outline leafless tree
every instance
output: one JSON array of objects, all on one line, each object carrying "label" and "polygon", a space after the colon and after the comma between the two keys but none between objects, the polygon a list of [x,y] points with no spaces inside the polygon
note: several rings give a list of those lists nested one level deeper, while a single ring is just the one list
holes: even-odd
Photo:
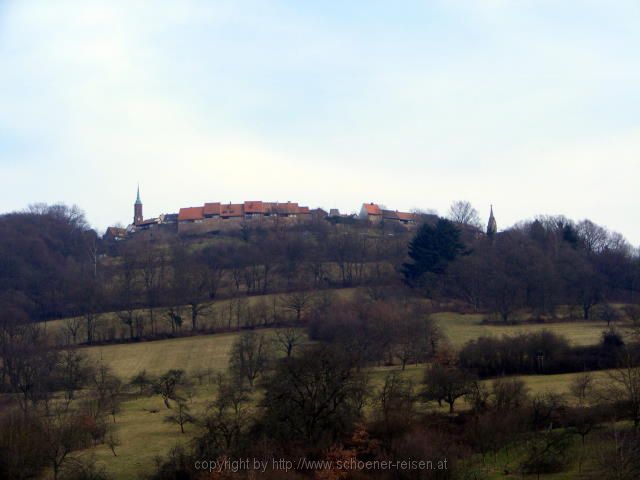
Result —
[{"label": "leafless tree", "polygon": [[161,396],[166,407],[170,410],[171,406],[170,400],[174,401],[178,403],[182,400],[178,392],[180,387],[186,384],[186,380],[185,371],[173,369],[166,372],[155,380],[153,387],[153,391]]},{"label": "leafless tree", "polygon": [[479,215],[477,211],[469,201],[463,200],[454,201],[449,208],[448,217],[451,221],[480,228],[481,227],[481,223]]},{"label": "leafless tree", "polygon": [[569,390],[572,396],[577,400],[578,404],[582,406],[587,405],[593,393],[595,385],[593,375],[589,372],[584,372],[573,378],[570,384]]},{"label": "leafless tree", "polygon": [[271,345],[266,336],[252,331],[247,331],[240,334],[232,348],[229,364],[231,371],[239,378],[246,379],[251,387],[253,387],[255,380],[266,371],[270,364],[272,359]]},{"label": "leafless tree", "polygon": [[523,380],[516,378],[498,378],[492,382],[491,391],[491,402],[493,407],[504,412],[521,408],[524,406],[528,399],[528,388]]},{"label": "leafless tree", "polygon": [[379,394],[375,400],[375,404],[378,408],[375,409],[375,415],[379,418],[385,429],[386,436],[390,439],[396,434],[400,434],[407,429],[414,419],[415,412],[414,405],[417,399],[414,389],[414,384],[410,380],[403,378],[398,372],[394,371],[386,376],[384,384]]},{"label": "leafless tree", "polygon": [[70,453],[77,449],[87,446],[89,438],[88,432],[82,424],[82,418],[60,413],[42,417],[41,422],[44,439],[40,452],[52,467],[54,480],[59,478],[61,468],[65,463],[68,458]]},{"label": "leafless tree", "polygon": [[219,250],[213,247],[210,247],[203,250],[200,258],[204,264],[205,268],[204,275],[207,292],[210,300],[214,300],[217,296],[219,290],[223,282],[226,275],[225,263],[223,259],[223,256]]},{"label": "leafless tree", "polygon": [[275,330],[274,342],[283,350],[287,357],[291,356],[295,347],[299,345],[305,338],[303,331],[298,328],[289,327]]},{"label": "leafless tree", "polygon": [[389,333],[392,336],[393,352],[400,361],[403,371],[409,362],[413,362],[417,364],[424,361],[431,355],[435,355],[435,349],[439,340],[440,336],[438,329],[431,320],[423,315],[418,315],[410,310],[396,319],[395,323]]},{"label": "leafless tree", "polygon": [[135,308],[136,286],[135,278],[136,270],[136,257],[134,252],[130,248],[123,253],[122,259],[120,280],[117,293],[118,299],[121,307],[117,315],[121,322],[129,328],[129,337],[131,341],[134,337],[135,317]]},{"label": "leafless tree", "polygon": [[193,331],[198,330],[198,317],[208,309],[208,305],[205,301],[207,294],[210,279],[208,275],[209,270],[202,260],[188,250],[186,245],[180,242],[176,242],[171,249],[172,255],[173,272],[172,293],[175,304],[187,304],[190,308],[191,326]]},{"label": "leafless tree", "polygon": [[171,327],[173,334],[176,334],[181,328],[183,322],[182,317],[180,314],[179,307],[175,307],[171,306],[173,307],[169,307],[165,313],[167,320]]},{"label": "leafless tree", "polygon": [[281,301],[283,308],[294,313],[295,317],[295,323],[300,324],[308,307],[313,300],[314,296],[309,290],[299,290],[283,296]]},{"label": "leafless tree", "polygon": [[602,251],[607,245],[609,235],[606,229],[603,228],[589,220],[584,220],[577,224],[577,232],[582,244],[588,252],[595,253]]},{"label": "leafless tree", "polygon": [[623,310],[628,318],[632,323],[631,327],[632,329],[632,333],[638,343],[640,343],[640,305],[635,305],[631,305],[625,306]]},{"label": "leafless tree", "polygon": [[460,398],[470,393],[475,380],[473,376],[462,370],[452,367],[447,367],[436,363],[428,369],[424,378],[424,390],[423,397],[427,400],[434,400],[439,402],[437,403],[446,402],[449,406],[449,412],[453,414],[455,401]]},{"label": "leafless tree", "polygon": [[590,409],[590,404],[595,397],[594,393],[595,383],[593,376],[590,372],[585,372],[575,377],[572,381],[569,388],[570,394],[577,400],[577,405],[569,414],[568,423],[575,433],[580,436],[582,449],[579,458],[578,468],[581,472],[584,459],[586,443],[585,439],[592,431],[595,427],[598,419]]},{"label": "leafless tree", "polygon": [[634,352],[627,348],[621,356],[619,367],[607,372],[608,381],[604,388],[608,398],[617,400],[624,403],[626,413],[632,421],[636,431],[640,430],[640,364]]},{"label": "leafless tree", "polygon": [[250,424],[251,418],[249,407],[250,399],[249,391],[244,382],[236,378],[218,374],[215,381],[217,387],[215,400],[208,406],[207,413],[203,423],[206,432],[204,436],[195,442],[201,441],[214,446],[224,451],[228,451],[238,444],[242,436],[247,430]]},{"label": "leafless tree", "polygon": [[594,315],[596,318],[598,320],[606,322],[608,328],[612,324],[610,323],[620,320],[621,316],[620,312],[613,306],[608,303],[603,303],[595,307]]},{"label": "leafless tree", "polygon": [[65,405],[65,410],[68,410],[69,405],[76,397],[76,392],[87,384],[93,373],[93,367],[88,363],[87,359],[80,351],[72,349],[65,349],[59,355],[57,368],[59,372],[60,382],[64,391]]},{"label": "leafless tree", "polygon": [[77,342],[77,337],[79,332],[82,325],[82,319],[79,317],[71,317],[63,320],[63,329],[67,335],[72,341],[75,345]]},{"label": "leafless tree", "polygon": [[157,334],[155,318],[155,310],[158,304],[159,299],[160,279],[160,268],[162,261],[160,254],[150,245],[145,245],[138,254],[138,258],[140,263],[140,268],[142,272],[144,292],[146,300],[152,332],[152,334]]},{"label": "leafless tree", "polygon": [[179,401],[176,407],[171,414],[165,417],[165,422],[169,423],[173,423],[179,425],[181,433],[183,434],[185,433],[184,426],[190,423],[194,423],[195,419],[190,413],[190,409],[188,405],[183,401]]},{"label": "leafless tree", "polygon": [[119,436],[112,430],[110,430],[107,435],[105,441],[106,444],[112,452],[114,456],[117,456],[116,449],[116,447],[120,446],[121,442]]}]

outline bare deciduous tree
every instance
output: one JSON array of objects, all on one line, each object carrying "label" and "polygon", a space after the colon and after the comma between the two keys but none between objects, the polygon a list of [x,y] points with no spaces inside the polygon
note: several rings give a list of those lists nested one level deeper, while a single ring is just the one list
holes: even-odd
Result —
[{"label": "bare deciduous tree", "polygon": [[481,227],[481,223],[479,215],[477,211],[469,201],[463,200],[458,201],[454,201],[449,208],[448,217],[451,221],[480,228]]},{"label": "bare deciduous tree", "polygon": [[448,404],[450,413],[454,413],[454,403],[460,398],[470,393],[475,379],[472,375],[462,370],[452,367],[448,367],[438,364],[433,364],[427,371],[424,378],[424,388],[423,397],[427,400],[436,400],[440,405],[443,401]]},{"label": "bare deciduous tree", "polygon": [[252,331],[246,331],[241,334],[233,345],[229,362],[230,369],[236,377],[244,379],[248,381],[252,388],[258,376],[264,373],[271,363],[272,357],[271,346],[266,336]]},{"label": "bare deciduous tree", "polygon": [[291,356],[295,347],[299,345],[304,340],[305,336],[301,329],[289,327],[287,328],[278,329],[275,331],[274,342],[283,350],[287,357]]},{"label": "bare deciduous tree", "polygon": [[293,292],[283,297],[282,302],[283,308],[292,312],[295,314],[295,320],[296,324],[299,324],[303,318],[306,311],[313,299],[313,294],[306,290]]},{"label": "bare deciduous tree", "polygon": [[611,399],[615,399],[623,403],[624,409],[626,414],[632,421],[636,431],[640,429],[640,362],[628,348],[621,356],[619,367],[608,372],[608,381],[604,388],[607,396]]},{"label": "bare deciduous tree", "polygon": [[78,334],[82,325],[82,319],[79,317],[71,317],[64,320],[63,324],[63,328],[68,338],[72,339],[72,343],[77,343]]},{"label": "bare deciduous tree", "polygon": [[184,426],[190,423],[194,423],[195,419],[190,413],[190,409],[188,405],[183,401],[179,401],[177,404],[177,408],[174,409],[173,413],[165,417],[165,422],[169,423],[173,423],[179,425],[181,433],[183,434],[185,433]]}]

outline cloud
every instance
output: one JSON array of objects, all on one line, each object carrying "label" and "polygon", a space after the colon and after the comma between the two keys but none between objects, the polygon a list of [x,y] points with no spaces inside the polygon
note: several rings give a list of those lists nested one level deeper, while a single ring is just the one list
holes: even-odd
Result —
[{"label": "cloud", "polygon": [[[18,209],[36,201],[79,203],[96,226],[129,221],[136,184],[140,180],[147,216],[209,201],[276,200],[355,210],[362,201],[379,201],[393,208],[436,208],[444,213],[452,199],[469,198],[481,211],[494,202],[501,227],[541,212],[594,218],[640,243],[640,230],[632,218],[639,205],[634,189],[640,151],[637,116],[640,63],[632,47],[640,35],[633,27],[638,10],[631,2],[610,6],[600,2],[575,3],[503,1],[483,2],[327,3],[309,5],[296,2],[103,2],[97,1],[7,2],[0,9],[0,64],[6,66],[0,78],[0,172],[7,186],[0,194],[4,210]],[[598,16],[617,21],[609,26],[596,22]]]}]

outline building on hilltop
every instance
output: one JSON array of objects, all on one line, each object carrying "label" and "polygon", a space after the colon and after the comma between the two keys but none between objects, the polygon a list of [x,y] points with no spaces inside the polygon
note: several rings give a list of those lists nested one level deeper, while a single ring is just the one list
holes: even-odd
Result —
[{"label": "building on hilltop", "polygon": [[490,215],[487,226],[487,231],[486,229],[487,236],[492,237],[497,233],[497,224],[496,220],[494,216],[492,205],[491,204],[490,211]]},{"label": "building on hilltop", "polygon": [[160,214],[158,218],[158,223],[161,225],[176,225],[178,221],[178,214],[176,213],[172,213],[170,214]]},{"label": "building on hilltop", "polygon": [[134,215],[133,224],[128,227],[128,231],[134,232],[143,230],[147,230],[156,226],[159,222],[159,218],[144,219],[143,214],[143,205],[140,196],[140,189],[138,184],[136,199],[134,206]]},{"label": "building on hilltop", "polygon": [[136,200],[134,204],[134,212],[133,225],[137,225],[143,222],[143,205],[140,198],[140,191],[139,186],[138,184]]},{"label": "building on hilltop", "polygon": [[113,227],[108,227],[105,233],[102,238],[107,242],[116,241],[120,241],[126,239],[127,234],[127,230],[124,228],[112,226]]},{"label": "building on hilltop", "polygon": [[310,211],[312,219],[315,221],[325,220],[329,215],[329,213],[325,210],[321,208],[317,208]]},{"label": "building on hilltop", "polygon": [[412,225],[416,224],[419,219],[419,214],[416,214],[408,212],[403,212],[388,210],[382,210],[382,221],[389,222],[396,222],[403,225]]},{"label": "building on hilltop", "polygon": [[372,202],[370,203],[366,203],[362,205],[359,215],[359,218],[362,220],[368,221],[372,223],[379,223],[382,219],[382,209],[377,205]]},{"label": "building on hilltop", "polygon": [[312,217],[309,207],[299,205],[295,202],[278,203],[278,202],[247,201],[237,204],[232,203],[222,204],[220,202],[206,203],[201,207],[189,207],[181,208],[178,214],[178,232],[182,234],[195,234],[237,229],[251,224],[268,226],[270,224],[279,224],[292,225],[297,223],[310,221]]},{"label": "building on hilltop", "polygon": [[433,215],[388,210],[372,202],[362,204],[359,214],[341,214],[338,209],[332,209],[328,212],[320,208],[311,209],[296,202],[268,202],[257,200],[234,203],[208,202],[201,206],[180,208],[178,213],[164,213],[155,218],[144,219],[143,214],[143,206],[138,185],[134,207],[133,223],[125,229],[116,230],[111,226],[104,235],[110,239],[121,239],[130,234],[141,235],[149,240],[169,235],[180,234],[194,235],[241,229],[252,225],[262,227],[291,226],[308,222],[327,221],[333,224],[355,224],[360,221],[379,225],[411,227],[424,221],[430,221],[438,218]]},{"label": "building on hilltop", "polygon": [[420,213],[402,212],[395,210],[389,210],[381,208],[378,204],[372,202],[363,204],[360,211],[359,218],[364,221],[367,221],[373,224],[386,223],[395,224],[399,224],[407,226],[415,225],[422,218],[426,216]]}]

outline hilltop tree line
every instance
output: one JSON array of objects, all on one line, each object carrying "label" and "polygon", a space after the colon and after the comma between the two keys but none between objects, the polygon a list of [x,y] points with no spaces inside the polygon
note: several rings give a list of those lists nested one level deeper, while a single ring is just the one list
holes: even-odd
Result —
[{"label": "hilltop tree line", "polygon": [[563,217],[542,217],[533,221],[521,223],[510,229],[492,236],[478,235],[475,239],[462,243],[458,227],[443,218],[435,225],[424,224],[409,245],[408,260],[402,267],[405,282],[416,291],[435,299],[456,298],[473,311],[484,311],[493,313],[496,319],[503,322],[517,321],[522,310],[532,312],[535,318],[555,318],[561,305],[571,306],[570,316],[587,320],[596,317],[609,323],[616,320],[616,310],[608,307],[612,302],[637,303],[640,299],[640,255],[620,234],[613,233],[587,220],[577,224]]},{"label": "hilltop tree line", "polygon": [[[569,317],[616,322],[616,310],[607,307],[614,302],[637,303],[640,293],[640,256],[621,235],[611,232],[587,220],[577,223],[562,217],[541,217],[488,237],[476,228],[477,214],[464,202],[452,206],[451,219],[425,222],[415,233],[405,229],[389,229],[362,224],[346,225],[321,222],[295,228],[241,230],[234,235],[205,238],[175,238],[165,242],[149,242],[141,237],[107,245],[90,229],[81,211],[74,207],[38,205],[25,212],[0,216],[0,309],[4,321],[23,322],[64,317],[76,318],[82,327],[84,342],[93,343],[102,312],[116,311],[130,338],[158,335],[160,323],[169,322],[173,332],[184,328],[196,331],[210,301],[226,298],[237,299],[253,295],[299,292],[356,286],[365,287],[375,296],[377,290],[405,284],[416,294],[440,303],[455,299],[459,310],[491,313],[486,319],[505,322],[521,320],[524,310],[540,320],[567,314],[558,307],[570,305]],[[81,327],[70,325],[74,338]]]},{"label": "hilltop tree line", "polygon": [[[369,235],[363,226],[331,225],[327,222],[296,228],[242,230],[231,235],[212,238],[173,238],[167,241],[152,242],[135,236],[122,243],[110,244],[101,240],[89,226],[82,212],[76,207],[37,205],[26,211],[0,216],[0,301],[5,310],[11,309],[14,317],[25,321],[97,314],[106,311],[147,308],[151,317],[158,306],[190,305],[192,310],[186,321],[196,323],[201,303],[216,299],[269,293],[387,283],[394,281],[393,265],[402,261],[408,236],[405,231],[392,235]],[[149,319],[150,329],[154,330],[154,319]]]}]

